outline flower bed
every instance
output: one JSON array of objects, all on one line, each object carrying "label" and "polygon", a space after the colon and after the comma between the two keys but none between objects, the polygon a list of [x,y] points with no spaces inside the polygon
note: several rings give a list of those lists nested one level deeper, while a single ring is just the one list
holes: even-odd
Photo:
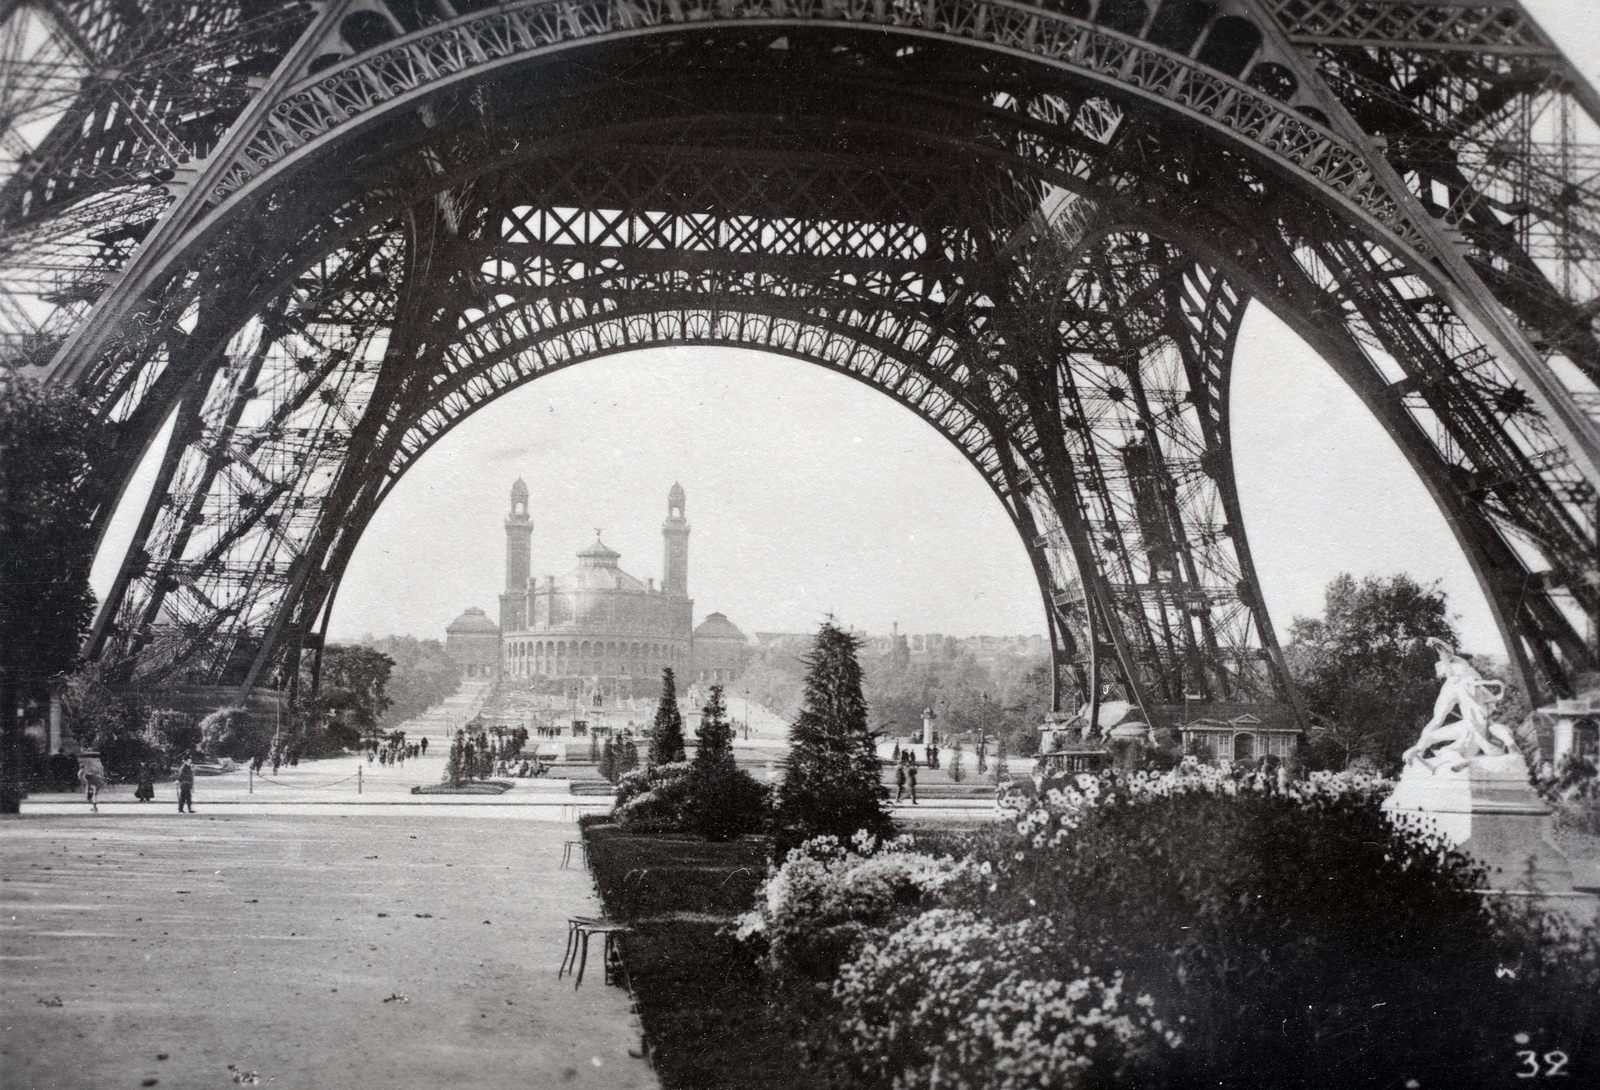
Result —
[{"label": "flower bed", "polygon": [[821,844],[791,853],[763,889],[741,932],[762,945],[769,974],[806,976],[829,989],[832,1013],[814,1024],[813,1047],[839,1085],[992,1088],[1096,1085],[1270,1087],[1499,1085],[1513,1078],[1522,1053],[1565,1055],[1572,1074],[1590,1078],[1599,1044],[1600,943],[1556,917],[1481,893],[1481,871],[1442,844],[1388,822],[1376,807],[1391,785],[1375,776],[1322,774],[1294,783],[1187,761],[1174,770],[1063,777],[1017,806],[962,859],[934,859],[902,843]]},{"label": "flower bed", "polygon": [[766,868],[766,844],[752,838],[717,844],[691,835],[630,833],[604,818],[583,819],[589,861],[609,915],[628,923],[633,931],[624,941],[624,953],[656,1069],[666,1090],[822,1090],[823,1082],[800,1068],[797,1044],[807,1018],[822,1013],[811,994],[769,989],[750,949],[731,935],[736,914],[748,909]]}]

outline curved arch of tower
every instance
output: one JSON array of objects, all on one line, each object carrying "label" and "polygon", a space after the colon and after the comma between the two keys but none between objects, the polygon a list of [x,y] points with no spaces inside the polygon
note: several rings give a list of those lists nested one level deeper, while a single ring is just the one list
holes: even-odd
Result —
[{"label": "curved arch of tower", "polygon": [[1294,702],[1256,577],[1233,477],[1229,427],[1230,358],[1249,303],[1269,307],[1349,383],[1399,446],[1447,518],[1531,689],[1549,694],[1595,662],[1586,632],[1600,614],[1595,535],[1600,269],[1588,255],[1600,208],[1588,169],[1600,100],[1514,0],[1428,5],[1332,0],[530,0],[336,0],[315,10],[272,2],[124,5],[65,1],[0,7],[2,29],[46,58],[27,77],[0,71],[27,155],[0,162],[0,342],[11,361],[83,390],[115,440],[95,480],[102,530],[164,428],[155,489],[95,625],[89,651],[124,676],[177,674],[246,688],[286,674],[317,641],[356,541],[396,480],[444,433],[482,405],[555,369],[653,345],[736,345],[788,354],[843,373],[903,403],[960,449],[1000,498],[1033,562],[1048,617],[1061,702],[1113,689],[1143,705]]}]

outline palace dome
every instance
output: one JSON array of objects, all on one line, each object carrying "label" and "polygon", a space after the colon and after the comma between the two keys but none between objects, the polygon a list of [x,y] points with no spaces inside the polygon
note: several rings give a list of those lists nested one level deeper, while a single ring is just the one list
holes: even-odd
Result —
[{"label": "palace dome", "polygon": [[723,614],[718,611],[708,615],[702,623],[694,629],[693,637],[696,641],[713,640],[723,640],[736,641],[743,644],[748,642],[746,635]]},{"label": "palace dome", "polygon": [[617,564],[621,554],[605,545],[597,535],[596,540],[578,554],[579,566],[556,579],[556,590],[569,592],[578,591],[618,590],[645,593],[647,589],[644,583],[620,569]]},{"label": "palace dome", "polygon": [[446,634],[471,634],[478,633],[499,635],[499,626],[488,618],[484,610],[474,607],[466,610],[447,626]]}]

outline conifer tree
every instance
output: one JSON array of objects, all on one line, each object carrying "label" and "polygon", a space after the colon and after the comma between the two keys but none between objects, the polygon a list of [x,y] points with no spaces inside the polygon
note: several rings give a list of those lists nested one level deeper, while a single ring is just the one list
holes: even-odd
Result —
[{"label": "conifer tree", "polygon": [[682,718],[678,708],[675,686],[675,678],[672,668],[667,667],[663,669],[662,689],[652,728],[647,762],[652,766],[685,761],[685,749]]},{"label": "conifer tree", "polygon": [[765,824],[768,810],[767,791],[745,771],[736,766],[733,749],[733,728],[728,719],[723,699],[723,686],[711,686],[709,702],[703,707],[697,734],[697,751],[691,766],[684,816],[690,828],[715,841],[726,841],[759,829]]},{"label": "conifer tree", "polygon": [[790,748],[785,779],[778,793],[779,849],[818,835],[833,835],[845,842],[860,829],[881,837],[892,833],[892,823],[887,808],[888,792],[882,783],[881,771],[862,687],[862,673],[856,655],[858,640],[829,621],[822,626],[811,654],[806,659],[807,671],[801,709],[789,729]]},{"label": "conifer tree", "polygon": [[696,732],[697,738],[697,751],[693,761],[697,769],[709,770],[733,764],[733,730],[728,720],[723,698],[723,686],[714,684],[710,690],[710,699],[702,710],[701,720]]}]

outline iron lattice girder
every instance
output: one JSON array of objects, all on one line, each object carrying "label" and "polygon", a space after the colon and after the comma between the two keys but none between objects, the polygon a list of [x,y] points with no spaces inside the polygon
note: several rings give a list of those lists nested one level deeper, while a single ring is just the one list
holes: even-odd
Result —
[{"label": "iron lattice girder", "polygon": [[[531,357],[522,354],[520,346],[535,350],[581,332],[588,341],[589,355],[600,350],[614,350],[634,344],[695,340],[707,343],[760,344],[807,355],[849,372],[853,367],[841,364],[840,357],[822,346],[805,344],[806,330],[817,326],[816,314],[840,313],[832,322],[854,348],[855,354],[868,362],[859,375],[913,407],[960,446],[1002,492],[994,460],[987,447],[993,439],[970,411],[961,411],[962,381],[970,388],[970,376],[960,376],[960,367],[952,370],[957,386],[928,373],[928,360],[941,358],[941,352],[930,353],[929,344],[938,337],[938,330],[926,325],[915,329],[902,318],[889,317],[893,327],[912,338],[909,350],[901,346],[902,361],[895,363],[883,355],[886,346],[871,347],[883,319],[873,317],[873,312],[903,301],[875,299],[856,284],[847,283],[852,277],[846,272],[839,281],[808,290],[802,284],[783,290],[773,275],[757,281],[740,274],[723,274],[717,281],[726,305],[734,303],[748,307],[756,299],[769,311],[776,305],[802,303],[801,311],[792,310],[783,318],[766,320],[767,338],[754,335],[750,317],[700,310],[704,332],[696,337],[689,331],[695,323],[692,310],[686,312],[674,333],[663,336],[659,313],[674,305],[659,283],[647,292],[634,291],[635,306],[616,306],[628,297],[617,285],[630,281],[631,273],[623,268],[612,268],[598,285],[589,277],[563,285],[569,289],[583,292],[585,298],[606,297],[612,306],[568,314],[567,332],[525,324],[518,338],[505,339],[491,359],[482,349],[482,341],[475,342],[468,331],[447,330],[451,344],[475,345],[466,352],[470,361],[482,367],[497,365],[516,367]],[[427,407],[427,414],[448,426],[486,398],[527,376],[514,374],[479,383],[482,388],[450,412],[448,395],[442,398],[437,389],[416,385],[428,394],[419,404]],[[634,234],[616,231],[614,220],[605,235],[612,240],[627,238],[646,243],[642,248],[606,247],[614,263],[620,254],[628,262],[645,257],[656,269],[662,268],[659,233]],[[626,323],[631,315],[649,321],[649,332],[642,336],[620,336],[607,345],[596,331],[606,323]],[[447,281],[473,269],[485,251],[458,240],[449,245],[452,257],[468,256],[466,260],[454,266],[456,273],[443,272],[440,278]],[[752,235],[748,230],[701,231],[695,238],[698,243],[713,238],[729,240],[735,245],[730,257],[741,257],[738,247]],[[514,239],[524,238],[531,215],[525,212],[520,218],[506,217],[504,231]],[[817,258],[802,254],[787,256],[803,275],[815,276]],[[1162,662],[1177,662],[1182,656],[1168,653],[1163,658],[1147,640],[1145,646],[1152,648],[1145,665],[1158,673]],[[492,252],[503,256],[519,248],[536,248],[531,241],[507,243],[503,238],[493,246]],[[404,415],[393,418],[391,432],[409,437],[419,425],[408,425]],[[822,240],[825,259],[837,234],[823,229],[809,233],[813,241]],[[1210,600],[1225,601],[1235,595],[1233,586],[1212,587]],[[1146,589],[1141,597],[1168,605],[1181,591],[1170,594],[1153,594]],[[683,302],[703,307],[704,293],[689,292]],[[1123,596],[1122,605],[1138,609],[1141,595]],[[562,354],[566,360],[585,355],[584,351],[569,347]],[[522,298],[507,313],[525,313],[528,300]],[[1010,421],[1010,431],[1020,436],[1027,430],[1017,421]],[[408,463],[420,449],[400,447]],[[809,317],[802,307],[809,294],[813,314]],[[869,232],[870,237],[890,237],[894,231]],[[703,245],[678,259],[706,253]],[[559,251],[560,244],[544,244],[541,251]],[[740,303],[738,286],[747,283],[745,300]],[[489,324],[495,316],[485,315],[475,325]],[[941,257],[947,260],[954,247],[940,249]],[[1103,297],[1107,310],[1114,310],[1109,293]],[[1191,605],[1207,596],[1190,593]],[[419,349],[429,340],[425,334],[417,337]],[[942,353],[942,358],[953,359],[953,348]],[[391,481],[404,465],[390,469]],[[570,213],[564,221],[569,227],[576,221]],[[552,292],[550,284],[541,294],[548,299]],[[315,615],[315,604],[301,609]],[[660,218],[648,216],[644,220],[660,224]],[[869,346],[866,355],[861,357],[860,346]],[[382,449],[382,443],[375,440],[373,450]],[[996,410],[991,403],[987,410],[992,417]],[[425,433],[427,421],[418,421]],[[864,333],[860,322],[869,321]],[[1137,295],[1130,285],[1129,298]],[[557,237],[569,228],[559,228]],[[785,343],[784,336],[797,338]]]},{"label": "iron lattice girder", "polygon": [[[1162,277],[1154,277],[1154,279],[1142,279],[1127,286],[1131,289],[1126,294],[1126,298],[1131,299],[1141,298],[1142,295],[1148,297],[1150,283],[1162,283],[1166,281]],[[1106,299],[1106,306],[1110,306],[1110,296],[1101,295],[1101,299]],[[1022,428],[1013,425],[1013,430],[1021,434]],[[1136,269],[1136,264],[1130,264],[1130,269]],[[1218,597],[1227,597],[1226,593]],[[1145,644],[1149,647],[1149,643]]]},{"label": "iron lattice girder", "polygon": [[[1434,427],[1436,437],[1430,440],[1440,453],[1443,463],[1473,475],[1470,480],[1478,483],[1464,485],[1459,479],[1449,486],[1459,492],[1470,488],[1501,487],[1497,482],[1514,481],[1517,504],[1503,505],[1504,510],[1498,515],[1512,531],[1538,536],[1538,548],[1564,556],[1577,556],[1582,550],[1569,547],[1575,541],[1581,543],[1585,535],[1580,527],[1575,535],[1570,527],[1560,525],[1565,515],[1559,508],[1561,504],[1584,503],[1583,497],[1575,494],[1563,497],[1558,494],[1570,484],[1562,476],[1570,470],[1559,458],[1559,444],[1548,444],[1548,435],[1538,434],[1539,428],[1526,429],[1518,422],[1516,427],[1530,433],[1517,435],[1504,442],[1495,442],[1495,431],[1506,432],[1508,418],[1522,414],[1497,409],[1490,403],[1496,396],[1514,388],[1504,377],[1488,374],[1494,368],[1483,365],[1470,351],[1473,339],[1460,324],[1457,319],[1441,343],[1459,340],[1445,349],[1425,348],[1421,351],[1396,333],[1406,331],[1406,321],[1417,322],[1425,318],[1432,323],[1430,335],[1439,342],[1438,330],[1451,324],[1448,304],[1442,302],[1437,306],[1444,316],[1438,319],[1414,313],[1408,318],[1403,317],[1405,310],[1433,291],[1424,281],[1421,295],[1413,288],[1403,291],[1393,286],[1394,279],[1417,278],[1418,274],[1427,272],[1425,251],[1408,252],[1403,241],[1397,245],[1394,234],[1382,234],[1387,229],[1380,224],[1375,229],[1374,214],[1357,214],[1353,216],[1348,202],[1342,203],[1330,194],[1336,191],[1342,177],[1334,164],[1351,162],[1340,149],[1351,150],[1358,157],[1364,153],[1360,140],[1353,139],[1341,146],[1339,136],[1320,146],[1326,151],[1339,153],[1332,159],[1296,159],[1293,145],[1286,156],[1276,153],[1277,149],[1266,149],[1272,154],[1264,154],[1261,147],[1263,130],[1244,115],[1230,111],[1247,106],[1254,111],[1258,99],[1264,104],[1269,114],[1275,109],[1286,118],[1272,133],[1283,131],[1282,124],[1301,124],[1308,115],[1298,112],[1313,105],[1303,97],[1306,90],[1304,86],[1292,96],[1286,108],[1273,105],[1270,94],[1265,96],[1242,83],[1235,84],[1225,75],[1219,76],[1213,71],[1199,73],[1213,78],[1209,81],[1193,79],[1197,64],[1172,50],[1134,43],[1130,46],[1131,36],[1150,28],[1131,28],[1128,35],[1121,36],[1051,15],[1042,15],[1034,9],[1030,17],[1045,22],[1055,21],[1065,28],[1062,32],[1080,36],[1071,39],[1086,49],[1088,40],[1080,32],[1098,36],[1094,50],[1080,56],[1052,54],[1052,63],[1065,66],[1078,65],[1072,70],[1087,81],[1083,85],[1112,93],[1116,101],[1103,101],[1104,105],[1096,105],[1093,112],[1094,124],[1089,124],[1089,107],[1094,100],[1081,93],[1067,96],[1066,110],[1053,103],[1049,94],[1034,96],[1017,93],[1026,82],[1017,80],[1017,70],[1008,71],[1005,76],[1010,82],[1005,93],[997,92],[986,105],[991,114],[1010,114],[1014,120],[1015,137],[998,145],[991,145],[988,154],[1001,157],[1019,154],[1032,157],[1032,161],[1042,172],[1059,171],[1052,179],[1058,185],[1076,186],[1097,193],[1106,198],[1108,207],[1115,205],[1120,195],[1126,207],[1137,207],[1141,200],[1159,196],[1162,186],[1169,187],[1166,196],[1170,198],[1174,189],[1180,188],[1183,179],[1174,177],[1175,172],[1195,171],[1197,163],[1191,159],[1178,167],[1162,155],[1170,156],[1172,148],[1186,144],[1182,139],[1173,140],[1185,126],[1208,134],[1213,152],[1219,140],[1225,145],[1230,142],[1250,148],[1258,158],[1254,162],[1247,156],[1234,158],[1230,152],[1217,157],[1220,161],[1237,170],[1236,181],[1244,178],[1246,187],[1253,186],[1260,192],[1269,192],[1280,186],[1284,175],[1274,175],[1273,170],[1282,171],[1303,183],[1310,177],[1329,206],[1337,211],[1330,225],[1322,227],[1321,236],[1312,246],[1302,246],[1299,253],[1315,255],[1317,247],[1330,241],[1345,243],[1359,239],[1358,259],[1348,263],[1358,269],[1356,277],[1364,282],[1353,286],[1334,277],[1329,286],[1327,302],[1332,303],[1332,312],[1317,311],[1318,320],[1331,321],[1336,318],[1372,344],[1385,346],[1394,350],[1402,368],[1410,371],[1398,380],[1413,383],[1403,398],[1397,389],[1395,397],[1411,417],[1425,421],[1423,427]],[[506,120],[493,118],[492,102],[486,103],[481,97],[475,101],[471,93],[458,96],[452,106],[445,98],[432,93],[453,83],[460,84],[488,73],[493,64],[502,63],[506,66],[519,62],[507,58],[502,61],[473,61],[478,67],[473,75],[460,70],[449,71],[435,64],[430,70],[423,41],[432,31],[451,31],[451,27],[437,27],[430,30],[426,28],[408,42],[394,43],[384,55],[397,64],[402,55],[418,60],[405,78],[414,81],[406,87],[395,84],[407,96],[401,99],[376,97],[363,108],[365,116],[351,119],[359,122],[356,128],[368,135],[383,131],[381,126],[368,123],[383,121],[394,132],[399,132],[402,121],[413,128],[405,137],[413,146],[433,140],[444,161],[440,168],[447,173],[457,168],[449,162],[451,153],[443,136],[437,133],[431,137],[427,131],[429,125],[439,126],[448,111],[478,112],[478,125],[507,124]],[[90,384],[101,390],[119,390],[115,400],[128,407],[114,410],[119,417],[137,411],[138,391],[144,385],[156,391],[166,375],[147,377],[163,365],[158,357],[167,349],[159,343],[163,337],[180,344],[183,339],[165,333],[154,338],[159,347],[154,355],[140,356],[145,350],[134,344],[127,345],[132,350],[124,359],[129,366],[121,367],[122,380],[114,384],[104,384],[96,380]],[[796,8],[790,21],[781,24],[789,31],[796,45],[800,44],[799,34],[805,29],[798,24],[805,22],[821,25],[841,41],[860,36],[851,26],[830,24],[823,9]],[[940,44],[935,40],[953,26],[968,26],[959,20],[942,26],[916,22],[920,16],[909,16],[894,28],[920,39],[913,45],[913,52],[931,50]],[[1423,394],[1423,384],[1438,385],[1455,372],[1469,377],[1462,384],[1467,387],[1465,408],[1459,403],[1445,399],[1434,406]],[[1116,346],[1131,344],[1138,340],[1137,331],[1122,323],[1120,329],[1117,322],[1098,322],[1092,328],[1097,336],[1104,338],[1097,346],[1100,350],[1115,350]],[[743,35],[747,38],[763,33],[756,25],[764,16],[732,10],[732,14],[742,16],[737,19],[719,20],[713,12],[711,22],[718,22],[717,30],[720,37]],[[393,154],[379,155],[388,145],[385,138],[369,148],[362,148],[360,139],[344,141],[344,134],[355,130],[346,127],[336,135],[346,149],[356,149],[359,153],[356,160],[367,159],[392,172],[397,160]],[[174,295],[170,295],[164,314],[159,313],[150,321],[154,328],[167,330],[190,308],[181,289]],[[1265,208],[1265,220],[1256,222],[1252,229],[1259,230],[1261,222],[1275,222],[1298,240],[1304,229],[1294,215],[1285,213],[1283,205],[1292,205],[1294,201],[1280,201],[1279,209]],[[1224,221],[1230,213],[1225,209],[1229,202],[1240,203],[1237,194],[1241,186],[1234,184],[1206,197],[1207,207],[1200,210],[1200,214],[1214,216],[1221,210]],[[1006,23],[1002,18],[997,34],[1016,48],[1004,63],[1014,65],[1015,58],[1025,53],[1041,55],[1031,42],[1021,41],[1015,37],[1016,22]],[[285,160],[264,164],[265,170],[252,185],[263,187],[269,182],[289,186],[294,175],[289,169],[289,161]],[[1210,99],[1211,114],[1193,109],[1194,101],[1179,102],[1188,88],[1221,88],[1223,97]],[[1156,156],[1153,161],[1141,164],[1152,176],[1146,186],[1144,180],[1129,172],[1127,164],[1145,154]],[[572,27],[574,35],[591,31],[607,32],[602,23],[586,24],[581,17],[576,17]],[[1242,128],[1230,130],[1228,126],[1217,122],[1219,105],[1230,93],[1232,104],[1219,116],[1242,124]],[[154,250],[171,256],[183,253],[181,246],[168,239]],[[139,274],[132,280],[154,289],[161,283],[160,277],[151,278],[147,273],[136,269]],[[355,223],[366,213],[352,213],[347,224],[330,229],[327,233],[332,239]],[[369,305],[362,303],[347,308],[347,320],[358,322]],[[235,264],[248,260],[256,251],[241,248],[234,251],[232,257]],[[1190,52],[1204,61],[1206,47],[1202,39],[1196,40]],[[1370,297],[1388,292],[1390,297],[1381,308],[1373,308]],[[260,308],[260,301],[238,305],[238,313],[244,314]],[[1382,253],[1383,246],[1374,246],[1370,241],[1376,231],[1388,247],[1388,254]],[[216,329],[226,329],[230,323],[219,312],[213,323]],[[1312,121],[1304,123],[1305,130],[1315,134],[1321,131],[1314,117]],[[1410,222],[1417,224],[1425,235],[1432,231],[1425,222],[1413,218]],[[365,64],[370,69],[370,60],[375,54],[368,54],[368,59],[349,62],[358,68]],[[1241,65],[1238,72],[1249,81],[1254,70]],[[281,258],[262,250],[268,264],[281,262]],[[1408,267],[1414,271],[1409,273],[1395,272],[1386,267],[1391,263],[1403,269]],[[322,145],[331,148],[335,142],[333,129],[328,129],[329,138]],[[1313,296],[1310,303],[1313,309],[1323,306],[1325,300]],[[205,189],[191,191],[190,196],[207,199]],[[418,184],[414,178],[401,180],[401,187]],[[1262,54],[1254,63],[1261,64],[1268,54],[1264,45]],[[1053,48],[1065,39],[1058,37],[1046,44]],[[1147,325],[1143,333],[1147,338],[1157,326]],[[983,287],[992,293],[994,288],[994,278]],[[974,101],[969,101],[964,105],[970,114],[974,109]],[[1402,318],[1379,312],[1387,307]],[[458,122],[445,119],[443,128],[447,129]],[[1173,123],[1162,123],[1163,116],[1177,118]],[[222,159],[206,166],[221,169]],[[377,184],[357,181],[352,191],[358,191],[362,184]],[[1105,60],[1114,53],[1117,58],[1117,65]],[[882,47],[875,42],[871,48],[881,55]],[[189,203],[203,211],[204,199],[197,206],[192,198]],[[532,5],[522,5],[518,11],[532,11]],[[327,78],[332,79],[338,72],[330,67]],[[387,69],[380,76],[387,79],[394,72]],[[1086,334],[1092,327],[1084,324],[1079,331]],[[196,221],[179,216],[179,221],[190,224]],[[251,131],[247,126],[239,131],[247,137]],[[969,45],[952,45],[957,49],[972,49]],[[1055,85],[1051,93],[1059,93],[1063,85]],[[1148,197],[1141,194],[1141,184],[1149,191]],[[1484,376],[1481,382],[1474,378],[1480,371]],[[1269,127],[1276,123],[1269,117],[1265,123]],[[1324,185],[1330,178],[1336,183],[1331,187]],[[223,263],[218,261],[218,272],[225,277],[221,267]],[[596,202],[591,207],[603,208],[607,206]],[[1017,11],[1002,4],[992,6]],[[457,22],[456,29],[465,26],[466,22]],[[730,149],[719,149],[718,153],[731,153]],[[1376,161],[1368,157],[1368,165],[1376,165]],[[1308,270],[1315,278],[1318,272],[1313,268]],[[1239,254],[1224,254],[1238,260]],[[1205,69],[1205,63],[1198,63],[1199,70]],[[176,381],[166,384],[171,388],[177,385]],[[1473,442],[1463,442],[1462,434]],[[967,15],[978,9],[965,9]],[[888,217],[885,222],[894,222],[894,217]],[[357,411],[346,406],[347,413]],[[1487,433],[1479,434],[1484,427],[1488,428]],[[1195,185],[1195,191],[1199,192],[1202,187]],[[192,216],[195,209],[191,208],[188,214]],[[233,199],[243,199],[237,193]],[[1350,225],[1353,221],[1356,225],[1353,231]],[[1409,197],[1400,201],[1403,206]],[[1313,266],[1321,259],[1314,258]],[[196,355],[204,355],[197,348]],[[1523,509],[1520,513],[1516,508],[1520,505]],[[1374,284],[1364,283],[1369,278]],[[1480,497],[1471,501],[1478,504]],[[1061,139],[1053,138],[1059,132]],[[870,51],[863,48],[862,55]],[[304,161],[311,162],[307,154]],[[182,239],[177,234],[172,239]],[[1424,259],[1419,263],[1419,253]],[[1536,626],[1529,631],[1539,631]],[[399,146],[406,146],[403,140]]]},{"label": "iron lattice girder", "polygon": [[[1124,26],[1125,36],[1087,22],[1022,6],[950,2],[904,13],[861,2],[849,10],[850,19],[917,35],[938,36],[981,30],[980,36],[1107,84],[1135,101],[1144,99],[1251,147],[1252,151],[1290,173],[1427,270],[1430,253],[1449,270],[1442,281],[1448,296],[1526,386],[1590,476],[1600,478],[1600,439],[1559,382],[1543,371],[1515,328],[1506,324],[1497,307],[1474,297],[1476,279],[1456,260],[1411,194],[1397,189],[1386,165],[1355,144],[1307,119],[1321,114],[1310,102],[1293,110],[1241,81],[1231,81],[1182,53],[1138,41],[1134,33],[1155,28]],[[421,102],[431,90],[548,52],[570,49],[572,40],[641,33],[644,27],[671,28],[689,16],[741,27],[773,16],[773,11],[714,6],[688,12],[682,5],[564,8],[559,16],[540,4],[527,4],[421,29],[407,39],[326,70],[297,90],[285,85],[280,105],[241,123],[240,148],[207,165],[183,221],[316,148],[333,146],[351,118]],[[783,10],[784,21],[833,27],[841,11],[820,3]],[[1193,44],[1204,61],[1208,47]]]}]

